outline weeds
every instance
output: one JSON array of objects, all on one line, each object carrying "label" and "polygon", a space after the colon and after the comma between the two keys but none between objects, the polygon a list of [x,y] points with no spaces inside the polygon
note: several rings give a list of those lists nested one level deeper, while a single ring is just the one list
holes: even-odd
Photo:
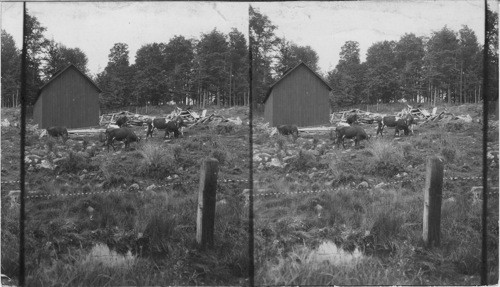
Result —
[{"label": "weeds", "polygon": [[379,139],[371,142],[368,148],[368,150],[373,156],[370,163],[370,168],[373,173],[389,177],[393,176],[403,170],[404,164],[404,153],[401,147],[397,145],[390,141],[386,140]]},{"label": "weeds", "polygon": [[59,172],[72,173],[76,174],[77,173],[84,170],[93,170],[97,168],[97,167],[91,164],[89,159],[84,157],[83,155],[70,151],[67,158],[61,161],[60,160],[59,168]]},{"label": "weeds", "polygon": [[140,153],[143,158],[139,168],[142,174],[154,178],[161,179],[172,173],[175,168],[173,164],[174,160],[168,149],[164,148],[161,144],[152,142],[148,142],[141,146]]},{"label": "weeds", "polygon": [[299,152],[298,156],[291,162],[290,166],[292,170],[301,171],[305,171],[316,166],[317,165],[317,161],[315,156],[311,153],[307,151],[301,149]]}]

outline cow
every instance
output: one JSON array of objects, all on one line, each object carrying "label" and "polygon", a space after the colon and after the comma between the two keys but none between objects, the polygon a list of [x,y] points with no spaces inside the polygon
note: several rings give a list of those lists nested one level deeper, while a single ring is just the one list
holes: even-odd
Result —
[{"label": "cow", "polygon": [[394,127],[395,129],[395,135],[399,136],[399,130],[403,130],[405,135],[408,135],[411,128],[412,134],[413,132],[412,126],[414,120],[412,115],[411,114],[407,114],[407,115],[403,117],[391,116],[385,116],[382,118],[377,119],[378,123],[378,126],[376,135],[381,134],[379,135],[383,136],[383,130],[385,126],[390,127]]},{"label": "cow", "polygon": [[278,132],[282,135],[291,135],[297,137],[298,137],[298,129],[296,125],[281,125],[277,127]]},{"label": "cow", "polygon": [[358,115],[354,113],[349,115],[348,115],[346,120],[349,125],[352,125],[353,123],[357,123],[358,119]]},{"label": "cow", "polygon": [[128,121],[128,120],[127,116],[123,116],[119,118],[116,121],[116,125],[121,128],[122,127],[126,125]]},{"label": "cow", "polygon": [[125,143],[125,148],[127,148],[131,142],[139,142],[141,138],[137,136],[131,129],[124,127],[121,128],[111,129],[106,130],[106,142],[108,152],[110,144],[113,148],[113,150],[115,150],[115,146],[113,144],[115,140],[117,141],[121,141]]},{"label": "cow", "polygon": [[51,136],[54,137],[61,137],[64,141],[68,139],[69,135],[68,134],[67,128],[63,126],[54,126],[46,128],[47,133]]},{"label": "cow", "polygon": [[337,146],[339,147],[341,142],[344,148],[345,148],[344,138],[353,139],[354,137],[355,145],[356,146],[358,146],[360,141],[363,140],[369,140],[369,136],[367,135],[365,131],[362,127],[358,125],[353,125],[355,126],[347,126],[337,127],[336,131],[337,137]]},{"label": "cow", "polygon": [[159,130],[165,130],[165,134],[164,137],[166,137],[172,132],[174,133],[174,137],[177,138],[180,134],[183,135],[182,131],[182,127],[186,125],[181,117],[177,117],[176,119],[172,120],[168,120],[165,118],[154,118],[153,120],[149,119],[148,119],[147,123],[148,127],[147,129],[146,138],[149,136],[152,137],[153,132],[155,128]]}]

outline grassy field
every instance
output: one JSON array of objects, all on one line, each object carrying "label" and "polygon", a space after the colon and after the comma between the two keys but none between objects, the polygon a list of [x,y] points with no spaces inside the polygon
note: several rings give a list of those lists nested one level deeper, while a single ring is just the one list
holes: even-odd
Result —
[{"label": "grassy field", "polygon": [[[474,285],[479,283],[481,239],[481,199],[475,198],[471,191],[473,186],[482,186],[481,179],[449,180],[451,176],[466,177],[482,176],[482,136],[481,107],[476,105],[448,106],[446,110],[457,115],[468,114],[474,119],[471,123],[444,120],[416,126],[414,135],[394,139],[392,128],[387,130],[386,136],[361,143],[362,148],[337,148],[331,134],[303,134],[297,139],[270,134],[261,126],[262,117],[257,114],[255,120],[253,160],[256,196],[254,225],[256,285],[349,285]],[[242,194],[249,171],[247,108],[217,109],[219,114],[229,117],[240,116],[244,125],[223,124],[200,125],[188,130],[184,138],[163,141],[161,132],[126,149],[119,146],[116,152],[104,150],[98,136],[73,137],[66,142],[46,137],[40,139],[36,131],[28,129],[26,141],[27,180],[30,197],[26,204],[26,266],[28,286],[246,285],[248,270],[248,207]],[[201,251],[195,242],[198,183],[201,163],[208,156],[219,160],[219,178],[239,181],[218,184],[214,250]],[[441,155],[445,163],[440,247],[428,249],[422,244],[423,190],[427,157]],[[7,196],[10,191],[19,189],[15,182],[1,186],[2,254],[2,273],[16,280],[19,269],[19,203]],[[2,127],[2,182],[19,180],[19,126]],[[488,221],[489,283],[498,283],[498,192],[489,197]],[[498,122],[491,121],[488,133],[488,150],[498,152]],[[498,187],[498,157],[489,162],[490,185]],[[19,118],[19,110],[2,109],[2,117],[14,121]],[[380,112],[399,112],[404,106],[379,106]],[[165,114],[167,109],[148,109],[147,114]],[[369,134],[375,136],[375,125],[363,125]],[[132,127],[140,136],[146,135],[143,127]]]},{"label": "grassy field", "polygon": [[[456,107],[448,106],[447,110],[457,115],[470,114],[474,121],[470,123],[455,121],[443,121],[423,124],[415,128],[415,135],[394,139],[392,128],[387,130],[387,135],[362,143],[362,148],[337,149],[330,134],[303,134],[297,139],[275,135],[269,139],[269,134],[258,128],[262,118],[257,118],[254,134],[254,179],[258,181],[255,206],[255,253],[257,285],[461,285],[478,284],[481,264],[481,200],[474,198],[470,188],[483,185],[480,179],[464,180],[446,180],[450,177],[471,177],[482,176],[482,124],[476,120],[481,118],[481,106],[466,105]],[[427,249],[422,242],[423,191],[427,158],[435,155],[443,157],[445,165],[441,229],[441,247]],[[489,283],[498,284],[498,191],[488,198],[488,259]],[[488,149],[498,152],[498,122],[490,122]],[[489,168],[490,185],[498,187],[498,158]],[[368,134],[375,135],[375,125],[363,125]],[[402,107],[396,106],[392,112],[400,111]],[[381,107],[388,113],[391,107]]]},{"label": "grassy field", "polygon": [[[116,152],[104,150],[98,136],[73,136],[67,141],[39,136],[36,132],[28,129],[26,140],[27,184],[30,197],[26,201],[26,286],[116,286],[185,285],[237,285],[245,283],[248,272],[248,212],[242,192],[247,187],[248,171],[248,127],[222,123],[200,125],[187,130],[183,138],[163,140],[163,132],[156,132],[153,138],[134,143],[126,150],[119,144]],[[200,168],[204,158],[215,157],[219,162],[216,217],[215,222],[215,244],[214,249],[203,251],[198,248],[195,237]],[[18,188],[2,184],[2,274],[16,279],[18,270],[19,203],[6,197],[9,191]],[[2,181],[18,179],[19,129],[15,127],[2,128]],[[234,108],[229,111],[216,111],[231,116],[240,116],[245,120],[246,108]],[[137,134],[144,137],[144,127],[132,127]],[[2,118],[14,111],[2,111]],[[235,182],[222,182],[222,179],[239,180]]]}]

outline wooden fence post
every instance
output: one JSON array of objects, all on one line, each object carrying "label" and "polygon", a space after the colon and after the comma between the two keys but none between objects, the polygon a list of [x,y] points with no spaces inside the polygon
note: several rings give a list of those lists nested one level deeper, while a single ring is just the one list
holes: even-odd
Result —
[{"label": "wooden fence post", "polygon": [[197,243],[201,245],[202,249],[208,248],[212,248],[214,243],[214,222],[215,216],[216,194],[217,183],[218,165],[218,161],[213,158],[208,158],[203,162],[200,174],[200,180],[198,200],[197,223],[196,237]]},{"label": "wooden fence post", "polygon": [[423,223],[423,239],[427,247],[436,246],[440,246],[440,231],[441,209],[442,196],[443,178],[443,160],[435,156],[428,159],[427,162],[426,177],[424,191],[424,200]]}]

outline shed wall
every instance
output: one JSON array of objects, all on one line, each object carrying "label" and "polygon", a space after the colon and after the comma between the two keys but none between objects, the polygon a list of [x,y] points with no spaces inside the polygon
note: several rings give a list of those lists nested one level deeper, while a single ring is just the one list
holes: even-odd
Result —
[{"label": "shed wall", "polygon": [[43,89],[38,101],[41,101],[41,120],[38,125],[42,128],[58,125],[70,128],[76,128],[93,126],[98,125],[99,115],[99,101],[98,97],[99,93],[96,88],[75,69],[70,68]]},{"label": "shed wall", "polygon": [[304,66],[300,66],[291,73],[274,87],[270,96],[275,101],[272,110],[272,120],[269,125],[275,126],[285,124],[294,124],[298,126],[308,126],[321,124],[325,124],[329,122],[329,89],[317,76]]},{"label": "shed wall", "polygon": [[271,94],[265,103],[264,110],[264,117],[266,122],[268,122],[272,127],[273,119],[273,98],[272,94]]}]

